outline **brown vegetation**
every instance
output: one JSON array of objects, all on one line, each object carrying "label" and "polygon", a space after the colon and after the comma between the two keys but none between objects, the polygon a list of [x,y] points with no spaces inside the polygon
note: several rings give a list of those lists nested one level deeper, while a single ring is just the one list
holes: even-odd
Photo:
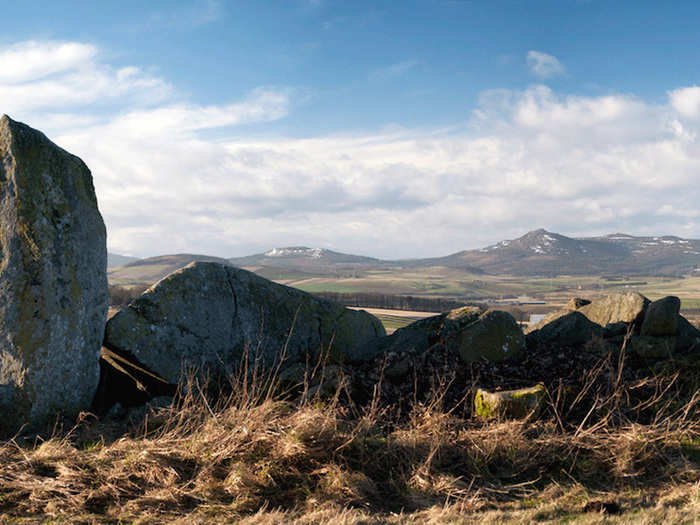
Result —
[{"label": "brown vegetation", "polygon": [[612,522],[691,522],[700,513],[700,422],[698,418],[700,395],[695,391],[681,399],[669,394],[679,370],[649,379],[659,385],[645,402],[655,407],[655,417],[643,425],[632,418],[640,409],[638,397],[629,395],[636,385],[624,383],[621,375],[592,374],[590,383],[594,398],[583,392],[591,411],[582,417],[569,408],[583,399],[565,402],[551,391],[548,415],[541,420],[483,422],[457,414],[444,403],[444,391],[439,390],[400,419],[376,394],[366,406],[356,406],[344,394],[343,380],[331,394],[312,388],[325,368],[310,369],[293,396],[281,388],[275,371],[264,375],[255,366],[250,373],[242,371],[214,394],[192,379],[182,386],[172,407],[142,411],[129,423],[112,418],[101,421],[86,413],[72,430],[28,443],[16,439],[0,444],[0,512],[7,519],[41,521],[47,518],[75,522],[183,522],[306,523],[465,523],[477,520],[520,523],[577,518],[593,524],[605,513]]}]

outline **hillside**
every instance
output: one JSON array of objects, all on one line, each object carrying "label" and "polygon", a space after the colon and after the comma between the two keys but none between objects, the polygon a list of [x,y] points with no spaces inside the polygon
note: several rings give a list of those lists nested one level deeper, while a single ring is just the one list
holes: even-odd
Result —
[{"label": "hillside", "polygon": [[135,257],[121,255],[112,253],[108,253],[107,268],[114,268],[128,264],[139,260],[139,258]]},{"label": "hillside", "polygon": [[438,264],[454,268],[469,266],[477,267],[490,274],[532,275],[664,275],[673,276],[689,274],[700,267],[700,241],[669,236],[659,237],[636,237],[624,234],[616,234],[591,238],[572,238],[540,229],[528,233],[516,240],[506,240],[482,249],[464,251],[442,258],[422,260],[422,264]]},{"label": "hillside", "polygon": [[383,262],[375,258],[342,253],[320,248],[312,248],[301,246],[275,248],[263,253],[237,258],[227,259],[232,264],[239,267],[252,267],[285,268],[314,274],[333,273],[345,269],[364,268],[381,266]]},{"label": "hillside", "polygon": [[153,283],[158,281],[167,275],[181,268],[194,261],[213,262],[218,262],[224,264],[230,264],[226,259],[211,256],[194,254],[176,254],[172,255],[165,255],[136,260],[120,267],[108,269],[108,277],[110,284],[116,284],[125,285],[141,283]]},{"label": "hillside", "polygon": [[420,274],[430,268],[444,267],[454,272],[468,274],[470,279],[477,275],[535,277],[552,277],[557,275],[618,277],[625,276],[658,276],[675,277],[700,274],[700,240],[686,239],[674,236],[638,237],[620,233],[588,238],[573,238],[539,228],[513,240],[505,240],[485,248],[461,251],[447,256],[421,259],[387,260],[301,246],[283,247],[248,256],[226,259],[202,255],[182,254],[162,256],[136,260],[116,268],[110,266],[109,279],[114,284],[153,283],[173,271],[193,261],[216,261],[248,269],[268,278],[289,283],[321,277],[343,279],[355,279],[369,272],[389,273],[407,271]]}]

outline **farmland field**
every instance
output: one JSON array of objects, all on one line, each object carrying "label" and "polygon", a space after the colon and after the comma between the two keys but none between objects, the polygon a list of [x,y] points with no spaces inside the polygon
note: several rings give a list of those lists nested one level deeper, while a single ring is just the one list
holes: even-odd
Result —
[{"label": "farmland field", "polygon": [[[363,270],[342,273],[326,271],[322,274],[290,269],[259,266],[245,267],[268,279],[312,293],[331,292],[348,294],[357,293],[369,293],[433,298],[452,299],[466,303],[478,302],[505,309],[517,308],[519,313],[525,316],[531,313],[545,313],[560,307],[573,297],[593,298],[616,292],[637,291],[653,300],[668,295],[681,297],[683,314],[696,322],[700,321],[700,276],[684,277],[636,276],[632,277],[591,275],[585,276],[528,277],[505,275],[488,275],[439,266],[430,267]],[[110,272],[110,284],[131,286],[141,283],[151,284],[173,269],[173,261],[165,257],[157,263],[141,267],[121,267]],[[390,314],[385,314],[387,327],[391,329],[400,326],[404,320],[392,319]]]}]

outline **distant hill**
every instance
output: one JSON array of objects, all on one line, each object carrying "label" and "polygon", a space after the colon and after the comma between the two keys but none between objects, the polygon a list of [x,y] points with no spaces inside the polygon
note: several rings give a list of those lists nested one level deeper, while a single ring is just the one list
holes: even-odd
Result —
[{"label": "distant hill", "polygon": [[232,264],[239,267],[263,267],[282,268],[315,274],[333,273],[345,269],[350,270],[354,268],[365,268],[383,265],[383,261],[375,258],[341,253],[326,249],[299,246],[275,248],[264,253],[256,254],[250,256],[227,259]]},{"label": "distant hill", "polygon": [[192,254],[176,254],[172,255],[165,255],[136,260],[120,267],[114,268],[108,270],[108,279],[111,284],[117,284],[124,285],[142,283],[153,283],[158,281],[169,274],[181,268],[194,261],[217,262],[224,264],[231,264],[225,259],[211,256]]},{"label": "distant hill", "polygon": [[135,257],[120,255],[118,254],[108,253],[108,258],[107,267],[110,268],[118,267],[139,260],[139,258]]},{"label": "distant hill", "polygon": [[700,267],[700,241],[670,236],[656,237],[637,237],[625,234],[615,234],[590,238],[572,238],[540,229],[528,233],[518,239],[502,241],[494,245],[475,250],[462,251],[446,257],[412,261],[420,266],[439,265],[456,268],[475,267],[489,274],[538,275],[568,274],[573,275],[686,275]]},{"label": "distant hill", "polygon": [[680,276],[700,272],[700,241],[672,236],[638,237],[620,233],[588,238],[573,238],[539,228],[513,240],[506,240],[484,248],[464,251],[441,257],[389,261],[363,256],[347,254],[325,249],[296,246],[272,249],[266,252],[243,257],[226,259],[202,255],[185,254],[169,255],[136,260],[116,268],[110,268],[108,275],[111,284],[152,283],[193,261],[213,261],[247,268],[268,278],[280,281],[306,280],[316,276],[353,277],[367,271],[379,270],[419,269],[439,266],[456,269],[471,274],[536,276],[573,275],[631,276]]}]

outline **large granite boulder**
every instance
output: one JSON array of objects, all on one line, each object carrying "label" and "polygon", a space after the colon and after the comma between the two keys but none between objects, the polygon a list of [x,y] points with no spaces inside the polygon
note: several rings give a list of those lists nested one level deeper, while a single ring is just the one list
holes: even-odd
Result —
[{"label": "large granite boulder", "polygon": [[105,334],[105,346],[116,351],[128,352],[144,365],[171,383],[178,383],[185,368],[194,368],[216,374],[226,374],[238,363],[247,351],[249,362],[260,359],[262,364],[270,366],[284,353],[285,366],[316,359],[321,351],[329,353],[331,360],[350,361],[362,359],[365,343],[386,334],[379,320],[366,312],[347,309],[338,304],[289,287],[277,284],[248,271],[213,262],[195,262],[171,274],[157,283],[109,320]]},{"label": "large granite boulder", "polygon": [[12,432],[26,423],[31,428],[54,422],[59,415],[70,416],[89,407],[97,385],[99,374],[98,362],[108,306],[106,267],[107,260],[105,227],[98,209],[90,171],[81,160],[58,147],[37,130],[3,116],[0,120],[0,433]]},{"label": "large granite boulder", "polygon": [[614,294],[593,301],[589,304],[580,307],[577,310],[587,317],[591,321],[605,327],[606,325],[620,322],[633,323],[638,324],[642,322],[645,311],[650,302],[647,298],[636,292],[627,292]]},{"label": "large granite boulder", "polygon": [[525,336],[512,315],[504,311],[487,310],[476,321],[463,328],[457,335],[457,345],[463,362],[468,363],[485,359],[491,361],[501,361],[516,356],[525,348]]},{"label": "large granite boulder", "polygon": [[680,298],[673,296],[668,296],[651,303],[648,307],[641,328],[641,336],[673,336],[677,334],[679,321],[679,314],[681,303]]},{"label": "large granite boulder", "polygon": [[591,321],[585,316],[577,311],[571,311],[563,315],[559,316],[548,322],[538,326],[532,330],[528,330],[527,337],[528,344],[574,347],[583,345],[597,337],[603,337],[604,331],[601,326]]}]

